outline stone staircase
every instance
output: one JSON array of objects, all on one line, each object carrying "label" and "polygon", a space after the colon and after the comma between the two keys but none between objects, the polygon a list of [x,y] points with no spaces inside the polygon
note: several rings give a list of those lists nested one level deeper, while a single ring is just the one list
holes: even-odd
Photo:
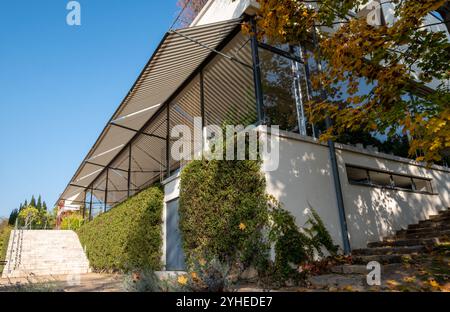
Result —
[{"label": "stone staircase", "polygon": [[72,231],[32,230],[16,230],[11,232],[8,248],[7,257],[8,262],[4,268],[2,278],[21,278],[35,276],[68,275],[85,274],[90,272],[89,262],[79,241],[77,234]]},{"label": "stone staircase", "polygon": [[[440,212],[438,215],[431,216],[428,220],[422,221],[417,224],[408,226],[406,230],[399,231],[393,236],[387,237],[380,242],[369,243],[367,248],[352,251],[351,264],[338,265],[330,268],[330,273],[309,278],[312,286],[320,289],[337,287],[338,289],[349,285],[353,285],[353,289],[362,290],[367,290],[367,285],[366,278],[369,271],[366,266],[370,262],[375,261],[380,262],[383,276],[395,276],[404,270],[402,263],[406,260],[425,255],[433,250],[439,243],[450,243],[450,210]],[[386,278],[384,278],[384,287],[386,287]]]},{"label": "stone staircase", "polygon": [[437,244],[450,241],[450,210],[440,212],[438,215],[431,216],[428,220],[421,221],[417,224],[408,226],[408,229],[399,231],[394,235],[386,238],[382,241],[368,244],[368,248],[355,250],[351,253],[355,262],[359,263],[366,264],[372,261],[377,261],[383,264],[396,263],[400,263],[405,256],[412,256],[424,253],[434,248]]}]

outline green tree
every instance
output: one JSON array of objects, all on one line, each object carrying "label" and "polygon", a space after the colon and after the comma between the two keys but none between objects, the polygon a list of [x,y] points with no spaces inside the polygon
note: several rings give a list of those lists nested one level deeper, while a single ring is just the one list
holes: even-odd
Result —
[{"label": "green tree", "polygon": [[24,226],[33,226],[40,225],[42,220],[41,221],[41,216],[38,209],[35,206],[29,205],[20,212],[18,216],[20,225]]},{"label": "green tree", "polygon": [[45,201],[43,201],[42,208],[43,211],[47,211],[48,210],[47,205]]},{"label": "green tree", "polygon": [[[396,20],[390,25],[370,25],[366,17],[349,16],[348,12],[368,3],[368,0],[351,0],[347,1],[327,0],[315,2],[315,9],[310,5],[311,1],[286,0],[259,0],[261,7],[258,18],[259,34],[277,43],[303,44],[312,51],[307,57],[322,65],[322,70],[317,70],[312,73],[312,82],[316,96],[307,107],[308,115],[312,116],[311,122],[320,123],[329,117],[334,122],[322,136],[322,140],[336,139],[345,133],[363,131],[391,137],[403,132],[411,138],[409,156],[424,155],[416,158],[421,161],[438,162],[450,149],[450,91],[445,82],[450,78],[450,44],[445,33],[432,31],[424,26],[426,16],[434,11],[448,9],[448,1],[438,0],[394,0],[388,1],[396,6],[394,12]],[[441,83],[432,91],[427,85],[432,81]],[[325,31],[325,27],[334,28],[335,31]]]},{"label": "green tree", "polygon": [[8,220],[8,224],[12,226],[15,225],[16,220],[18,216],[20,210],[21,211],[22,209],[22,204],[20,209],[21,210],[15,209],[11,212]]},{"label": "green tree", "polygon": [[40,194],[38,197],[38,198],[37,202],[36,207],[39,211],[42,209],[42,199]]},{"label": "green tree", "polygon": [[35,207],[37,206],[35,197],[34,196],[33,194],[30,201],[30,206]]}]

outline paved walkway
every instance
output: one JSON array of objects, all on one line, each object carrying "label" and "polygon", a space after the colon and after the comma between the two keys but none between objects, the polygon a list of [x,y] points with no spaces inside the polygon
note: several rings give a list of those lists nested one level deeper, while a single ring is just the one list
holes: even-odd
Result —
[{"label": "paved walkway", "polygon": [[84,292],[119,292],[124,291],[123,286],[123,281],[122,277],[118,275],[89,273],[91,274],[75,275],[56,275],[52,276],[4,279],[0,279],[0,292]]}]

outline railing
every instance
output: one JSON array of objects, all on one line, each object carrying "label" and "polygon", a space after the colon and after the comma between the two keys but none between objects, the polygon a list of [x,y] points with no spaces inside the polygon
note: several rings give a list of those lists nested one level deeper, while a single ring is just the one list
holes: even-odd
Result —
[{"label": "railing", "polygon": [[18,233],[17,234],[18,224],[18,219],[16,219],[14,230],[12,232],[13,234],[11,243],[11,247],[9,251],[9,254],[7,262],[8,267],[7,271],[9,275],[11,272],[11,265],[13,257],[13,252],[14,254],[16,236]]},{"label": "railing", "polygon": [[16,270],[20,267],[22,259],[23,239],[24,234],[24,230],[52,230],[52,228],[48,228],[48,224],[47,223],[42,226],[38,226],[34,225],[26,220],[24,226],[19,226],[18,220],[16,220],[14,228],[12,232],[13,233],[11,243],[8,247],[9,253],[7,257],[8,259],[4,261],[0,261],[0,265],[8,266],[6,272],[10,275],[12,271]]}]

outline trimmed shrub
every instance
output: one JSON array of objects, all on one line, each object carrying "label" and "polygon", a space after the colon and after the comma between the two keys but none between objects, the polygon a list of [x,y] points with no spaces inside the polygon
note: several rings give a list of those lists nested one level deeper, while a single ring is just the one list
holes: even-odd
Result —
[{"label": "trimmed shrub", "polygon": [[98,271],[119,271],[126,272],[134,270],[159,270],[161,266],[162,230],[161,226],[162,222],[163,192],[159,187],[152,187],[139,193],[106,213],[99,216],[92,221],[84,225],[77,231],[82,245],[86,246],[87,256],[92,267]]},{"label": "trimmed shrub", "polygon": [[[288,281],[299,282],[305,279],[305,274],[300,273],[302,266],[315,261],[316,256],[324,256],[324,250],[333,256],[337,251],[325,226],[316,212],[312,210],[307,223],[301,230],[297,225],[295,218],[287,211],[271,196],[267,194],[265,178],[261,171],[261,161],[216,161],[198,160],[190,163],[185,167],[181,175],[180,198],[180,227],[189,269],[199,276],[198,262],[206,265],[215,261],[229,267],[233,275],[238,275],[248,268],[256,268],[261,282],[266,284],[281,285]],[[208,285],[207,281],[211,279],[207,275],[211,273],[216,280],[221,275],[206,270],[202,280],[204,285]],[[272,246],[275,252],[275,260],[271,261],[269,255]],[[227,276],[221,276],[225,280]]]},{"label": "trimmed shrub", "polygon": [[[8,223],[9,222],[0,220],[0,261],[1,261],[7,260],[7,253],[8,245],[10,237],[10,234],[12,230],[12,227],[8,225]],[[3,269],[3,265],[0,265],[0,276]]]},{"label": "trimmed shrub", "polygon": [[264,177],[260,169],[260,161],[211,161],[201,160],[192,162],[184,168],[181,176],[180,211],[180,228],[183,236],[184,248],[188,261],[190,265],[200,258],[215,259],[228,263],[240,263],[245,267],[251,265],[257,265],[260,259],[267,258],[268,248],[260,248],[264,242],[263,230],[268,221],[266,192],[266,186]]}]

